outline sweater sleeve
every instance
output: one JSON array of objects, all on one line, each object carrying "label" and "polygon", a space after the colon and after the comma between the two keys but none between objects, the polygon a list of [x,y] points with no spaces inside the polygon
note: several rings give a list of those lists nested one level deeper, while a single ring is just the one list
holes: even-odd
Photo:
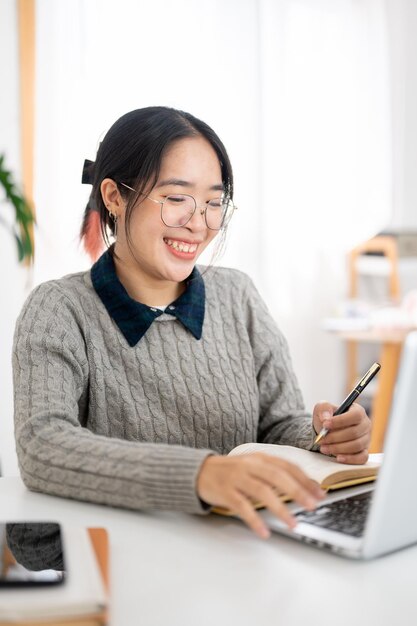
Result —
[{"label": "sweater sleeve", "polygon": [[82,424],[80,407],[87,401],[89,380],[89,364],[86,357],[85,338],[68,300],[58,289],[47,283],[37,288],[28,299],[16,324],[13,352],[14,410],[16,447],[22,479],[29,489],[58,496],[133,509],[165,509],[196,513],[207,512],[196,494],[196,481],[201,464],[212,451],[176,445],[130,441],[95,434]]},{"label": "sweater sleeve", "polygon": [[245,303],[247,319],[247,326],[253,351],[259,396],[258,442],[291,445],[309,450],[313,448],[314,439],[316,435],[312,423],[312,416],[306,412],[302,396],[292,365],[287,342],[271,315],[250,278],[245,294]]}]

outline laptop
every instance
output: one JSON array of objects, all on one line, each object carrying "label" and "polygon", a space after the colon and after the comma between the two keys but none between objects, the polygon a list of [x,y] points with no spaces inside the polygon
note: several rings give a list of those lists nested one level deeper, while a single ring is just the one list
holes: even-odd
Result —
[{"label": "laptop", "polygon": [[321,549],[328,550],[343,556],[358,559],[370,559],[400,549],[417,542],[417,491],[416,487],[417,465],[417,330],[407,335],[404,343],[384,447],[383,463],[376,482],[344,489],[329,494],[314,512],[309,512],[292,503],[291,508],[298,520],[297,526],[292,531],[265,509],[260,513],[272,531],[278,532]]}]

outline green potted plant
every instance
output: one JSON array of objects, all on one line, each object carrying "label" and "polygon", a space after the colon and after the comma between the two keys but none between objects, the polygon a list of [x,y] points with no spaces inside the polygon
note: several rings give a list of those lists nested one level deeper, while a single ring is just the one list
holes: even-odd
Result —
[{"label": "green potted plant", "polygon": [[4,155],[0,155],[0,186],[4,189],[5,195],[5,201],[11,204],[14,209],[15,216],[14,222],[11,226],[0,213],[0,221],[12,234],[16,243],[19,262],[24,262],[33,263],[34,251],[31,235],[31,227],[35,222],[34,216],[31,208],[28,202],[25,198],[19,191],[13,179],[12,173],[6,168]]}]

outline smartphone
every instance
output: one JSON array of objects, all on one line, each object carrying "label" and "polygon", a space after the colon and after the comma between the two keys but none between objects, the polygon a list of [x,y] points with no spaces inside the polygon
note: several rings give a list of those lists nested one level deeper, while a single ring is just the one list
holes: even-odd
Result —
[{"label": "smartphone", "polygon": [[61,526],[55,522],[0,522],[0,587],[28,587],[58,585],[62,584],[66,579],[65,562]]}]

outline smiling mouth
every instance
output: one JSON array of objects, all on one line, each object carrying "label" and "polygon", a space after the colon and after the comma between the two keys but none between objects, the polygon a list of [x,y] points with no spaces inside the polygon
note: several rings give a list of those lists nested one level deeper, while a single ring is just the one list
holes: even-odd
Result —
[{"label": "smiling mouth", "polygon": [[183,241],[168,239],[170,238],[164,238],[164,242],[174,250],[180,252],[191,254],[195,253],[197,249],[198,245],[197,243],[191,243]]}]

